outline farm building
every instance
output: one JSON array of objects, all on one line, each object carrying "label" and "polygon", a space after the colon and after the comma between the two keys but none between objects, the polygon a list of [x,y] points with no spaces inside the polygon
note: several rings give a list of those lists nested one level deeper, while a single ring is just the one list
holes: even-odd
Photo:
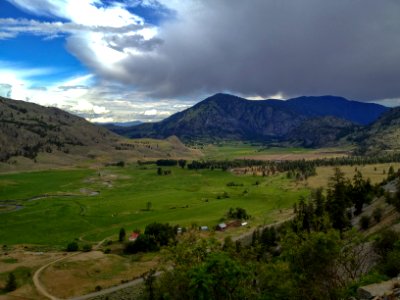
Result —
[{"label": "farm building", "polygon": [[139,234],[139,233],[134,232],[129,236],[128,240],[129,238],[129,241],[134,241],[138,238]]},{"label": "farm building", "polygon": [[227,227],[227,225],[225,223],[221,223],[217,225],[217,230],[222,231],[226,229]]}]

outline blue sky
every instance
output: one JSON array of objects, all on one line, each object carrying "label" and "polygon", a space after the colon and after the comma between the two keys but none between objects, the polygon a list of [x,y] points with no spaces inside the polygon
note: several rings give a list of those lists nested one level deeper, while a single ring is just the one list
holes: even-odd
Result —
[{"label": "blue sky", "polygon": [[225,0],[0,0],[0,95],[64,109],[96,122],[117,121],[157,121],[188,107],[214,93],[227,92],[252,99],[286,98],[304,95],[336,95],[362,101],[371,101],[392,106],[400,105],[400,50],[400,2],[389,0],[340,0],[328,2],[317,0],[255,0],[249,1]]},{"label": "blue sky", "polygon": [[[95,121],[125,121],[135,119],[149,121],[161,119],[189,105],[178,100],[168,101],[161,99],[154,99],[137,93],[134,85],[126,85],[115,80],[104,80],[81,57],[68,48],[68,40],[74,38],[82,39],[90,42],[92,31],[101,36],[96,38],[101,40],[110,28],[97,29],[96,26],[116,28],[132,26],[123,33],[141,31],[137,35],[142,38],[147,35],[152,36],[162,20],[174,18],[174,12],[157,2],[147,1],[80,1],[22,1],[0,1],[0,19],[4,25],[0,33],[0,95],[33,102],[48,106],[57,106]],[[101,55],[107,59],[115,54],[111,48],[100,46],[91,53]],[[81,22],[75,21],[83,15],[74,16],[74,11],[83,6],[91,16]],[[69,6],[77,6],[71,12],[67,12]]]}]

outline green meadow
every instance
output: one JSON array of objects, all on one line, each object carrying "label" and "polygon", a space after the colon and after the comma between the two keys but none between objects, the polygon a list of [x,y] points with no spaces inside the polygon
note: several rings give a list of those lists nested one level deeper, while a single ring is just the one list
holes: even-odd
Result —
[{"label": "green meadow", "polygon": [[[157,165],[140,166],[135,164],[123,167],[110,167],[99,170],[84,169],[47,171],[0,175],[0,204],[21,205],[22,209],[10,212],[0,212],[0,243],[9,245],[16,244],[32,244],[62,247],[74,239],[91,242],[96,242],[106,238],[115,238],[120,228],[124,227],[128,232],[137,229],[142,229],[151,222],[166,222],[179,226],[206,225],[212,228],[221,221],[230,207],[244,207],[253,218],[249,221],[253,225],[273,222],[272,214],[282,209],[290,208],[299,197],[310,192],[304,188],[295,188],[282,174],[270,177],[239,176],[219,170],[190,170],[177,167],[163,167],[163,170],[172,170],[170,175],[157,175]],[[226,186],[233,181],[236,186]],[[147,210],[149,202],[152,209]]]},{"label": "green meadow", "polygon": [[258,155],[285,154],[293,154],[308,153],[314,151],[311,149],[296,147],[274,147],[266,146],[261,144],[246,142],[233,142],[221,142],[217,144],[209,144],[202,146],[201,151],[203,152],[206,159],[217,160],[225,160],[234,159],[247,156]]}]

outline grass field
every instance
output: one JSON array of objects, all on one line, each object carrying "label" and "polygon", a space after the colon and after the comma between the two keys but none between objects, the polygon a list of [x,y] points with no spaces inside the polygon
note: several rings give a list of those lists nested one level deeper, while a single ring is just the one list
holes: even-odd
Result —
[{"label": "grass field", "polygon": [[347,156],[350,149],[348,148],[328,148],[316,149],[296,147],[271,147],[260,144],[241,142],[220,142],[222,143],[202,146],[201,150],[204,154],[204,159],[218,160],[241,159],[272,160],[289,160],[308,159],[329,158]]},{"label": "grass field", "polygon": [[[173,167],[171,175],[159,176],[155,165],[145,166],[131,165],[124,168],[111,167],[99,171],[84,169],[57,171],[47,171],[0,175],[0,202],[17,204],[24,206],[20,210],[1,214],[0,233],[0,241],[4,244],[32,244],[62,246],[75,239],[92,242],[116,235],[122,226],[127,230],[142,229],[148,224],[155,221],[188,226],[192,224],[214,226],[220,221],[230,207],[244,207],[253,217],[252,224],[259,224],[273,221],[274,212],[281,209],[288,208],[302,195],[308,194],[308,190],[304,188],[288,188],[288,181],[283,174],[272,177],[264,178],[249,176],[236,176],[230,173],[217,170],[211,171],[207,170],[195,171]],[[235,182],[241,186],[228,187],[227,182]],[[147,202],[151,202],[152,209],[146,212]],[[218,199],[225,191],[230,197]],[[48,195],[43,198],[34,198],[43,195]]]},{"label": "grass field", "polygon": [[218,144],[209,144],[202,147],[201,150],[204,154],[204,159],[219,160],[227,160],[245,157],[249,156],[262,155],[274,154],[285,153],[307,153],[312,151],[311,149],[299,148],[291,148],[271,147],[267,147],[261,144],[250,143],[242,142],[222,142]]}]

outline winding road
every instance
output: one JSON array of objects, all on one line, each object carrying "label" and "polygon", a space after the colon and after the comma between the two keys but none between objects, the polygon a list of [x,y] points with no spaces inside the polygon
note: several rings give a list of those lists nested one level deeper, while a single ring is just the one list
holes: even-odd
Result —
[{"label": "winding road", "polygon": [[[40,281],[40,276],[42,272],[50,266],[73,256],[77,256],[83,252],[75,252],[73,253],[57,259],[46,264],[41,267],[34,273],[33,278],[33,282],[36,289],[40,294],[48,299],[55,300],[63,300],[50,294],[42,284]],[[82,296],[75,298],[70,298],[75,300],[82,299],[91,299],[89,298],[94,297],[97,295],[95,295],[88,297],[86,297],[93,294],[89,294],[87,295]],[[107,239],[107,237],[96,244],[93,248],[93,250],[97,250]],[[106,289],[102,291],[100,292],[104,292],[108,290]],[[97,293],[92,293],[94,294],[98,293],[96,292]],[[83,297],[85,298],[80,298]]]}]

